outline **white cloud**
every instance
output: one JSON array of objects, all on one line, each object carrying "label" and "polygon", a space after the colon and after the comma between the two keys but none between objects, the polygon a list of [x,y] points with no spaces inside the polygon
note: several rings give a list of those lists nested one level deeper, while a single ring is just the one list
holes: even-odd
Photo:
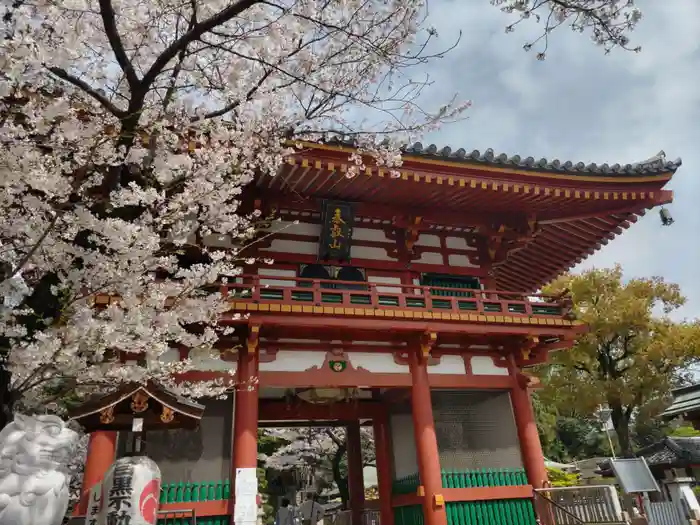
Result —
[{"label": "white cloud", "polygon": [[680,284],[689,301],[681,315],[700,316],[700,279],[696,276],[700,263],[700,185],[694,181],[700,165],[700,45],[700,4],[692,0],[638,2],[645,15],[632,40],[643,47],[641,54],[616,51],[607,56],[585,36],[561,28],[552,36],[546,62],[537,61],[533,53],[522,51],[522,44],[537,31],[535,24],[519,27],[514,34],[504,34],[504,26],[512,19],[487,3],[446,0],[431,3],[430,22],[436,27],[443,43],[451,43],[461,29],[464,38],[458,48],[428,69],[435,83],[425,96],[442,101],[457,91],[474,102],[468,120],[444,128],[424,141],[470,150],[491,148],[511,154],[589,162],[625,163],[643,160],[663,149],[671,159],[681,156],[684,163],[669,187],[675,191],[675,202],[670,208],[676,223],[670,228],[661,227],[657,212],[653,211],[583,264],[581,268],[622,263],[628,277],[659,275]]}]

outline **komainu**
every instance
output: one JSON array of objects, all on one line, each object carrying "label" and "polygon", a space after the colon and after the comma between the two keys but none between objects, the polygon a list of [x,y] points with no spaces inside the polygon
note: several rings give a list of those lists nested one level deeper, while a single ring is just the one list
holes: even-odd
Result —
[{"label": "komainu", "polygon": [[68,507],[70,476],[67,472],[66,467],[72,455],[79,438],[78,434],[67,427],[59,417],[51,415],[29,416],[16,414],[13,422],[0,431],[0,525],[60,525]]}]

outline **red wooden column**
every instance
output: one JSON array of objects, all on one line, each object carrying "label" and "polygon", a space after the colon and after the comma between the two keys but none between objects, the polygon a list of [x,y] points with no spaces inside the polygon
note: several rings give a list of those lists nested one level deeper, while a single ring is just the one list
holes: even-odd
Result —
[{"label": "red wooden column", "polygon": [[259,410],[258,387],[258,354],[243,347],[239,352],[235,406],[233,455],[232,460],[232,498],[235,493],[235,485],[236,469],[245,468],[257,468],[258,442],[258,418]]},{"label": "red wooden column", "polygon": [[350,508],[352,515],[352,521],[353,525],[361,525],[365,501],[364,494],[364,485],[361,434],[359,420],[348,424],[347,429],[348,478],[348,484],[350,499]]},{"label": "red wooden column", "polygon": [[381,525],[394,525],[394,517],[392,503],[392,462],[393,454],[389,426],[388,416],[387,415],[374,419],[373,425],[375,448],[376,466],[378,481],[378,487],[380,506],[380,521]]},{"label": "red wooden column", "polygon": [[543,488],[544,482],[548,479],[542,450],[533,409],[527,386],[528,382],[527,377],[521,374],[512,360],[510,370],[514,380],[511,392],[511,399],[520,445],[523,462],[529,483],[535,488]]},{"label": "red wooden column", "polygon": [[415,352],[409,352],[411,374],[412,378],[412,407],[417,457],[421,482],[424,491],[423,504],[424,517],[426,525],[448,525],[443,493],[439,455],[435,430],[426,360],[421,353]]},{"label": "red wooden column", "polygon": [[117,432],[113,431],[94,431],[90,435],[81,491],[81,498],[78,506],[74,514],[81,516],[87,514],[87,507],[89,500],[89,493],[96,484],[103,480],[105,474],[115,459],[116,453]]}]

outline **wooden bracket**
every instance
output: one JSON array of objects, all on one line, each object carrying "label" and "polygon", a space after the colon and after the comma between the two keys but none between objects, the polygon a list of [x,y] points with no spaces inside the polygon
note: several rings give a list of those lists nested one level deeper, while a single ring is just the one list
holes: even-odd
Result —
[{"label": "wooden bracket", "polygon": [[246,343],[246,349],[249,354],[253,354],[257,353],[259,346],[259,339],[260,325],[255,324],[250,326]]},{"label": "wooden bracket", "polygon": [[540,341],[538,336],[528,336],[525,342],[523,347],[521,349],[521,354],[523,361],[528,361],[534,348],[539,345]]},{"label": "wooden bracket", "polygon": [[533,238],[539,229],[535,215],[529,215],[524,222],[522,220],[512,224],[499,224],[481,229],[481,233],[485,234],[488,254],[491,262],[496,265],[505,262],[508,256],[526,246]]},{"label": "wooden bracket", "polygon": [[412,250],[415,243],[420,235],[420,231],[419,226],[422,221],[422,217],[416,216],[409,219],[409,224],[406,228],[405,239],[405,246],[409,252]]},{"label": "wooden bracket", "polygon": [[437,332],[427,332],[422,335],[420,343],[421,351],[421,356],[424,360],[428,360],[437,340]]}]

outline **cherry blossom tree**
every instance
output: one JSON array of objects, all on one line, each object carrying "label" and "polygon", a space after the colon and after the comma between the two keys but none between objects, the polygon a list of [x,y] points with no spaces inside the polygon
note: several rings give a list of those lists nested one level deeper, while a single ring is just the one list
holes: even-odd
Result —
[{"label": "cherry blossom tree", "polygon": [[[219,287],[238,274],[250,257],[246,250],[262,218],[240,203],[241,191],[253,178],[273,175],[301,139],[320,141],[335,133],[357,145],[359,151],[350,158],[350,177],[369,159],[390,169],[402,163],[397,144],[461,117],[468,104],[457,97],[431,108],[418,104],[422,91],[431,84],[415,67],[440,57],[459,39],[430,54],[437,33],[426,25],[424,0],[0,0],[0,293],[0,429],[20,402],[30,408],[130,381],[157,379],[192,396],[219,395],[231,386],[228,381],[175,385],[172,375],[192,369],[199,359],[217,355],[216,342],[230,334],[217,323],[228,304]],[[562,12],[560,1],[543,2],[508,2],[505,8],[532,13],[542,6],[554,8],[559,17],[584,16],[587,1]],[[623,44],[616,32],[633,27],[615,25],[625,9],[587,18],[582,29],[608,27],[611,43]],[[167,358],[173,347],[190,349],[188,360]],[[227,239],[231,248],[222,251],[207,242],[213,237]],[[112,296],[110,303],[96,308],[96,296]]]},{"label": "cherry blossom tree", "polygon": [[[307,428],[270,429],[266,430],[287,443],[267,457],[263,458],[266,467],[278,470],[300,470],[312,472],[319,477],[325,473],[329,473],[337,487],[344,505],[349,501],[347,453],[347,430],[342,427],[309,427]],[[376,465],[373,433],[369,428],[361,427],[360,433],[363,467]]]},{"label": "cherry blossom tree", "polygon": [[641,51],[641,46],[631,46],[628,33],[635,29],[643,14],[635,6],[634,0],[491,0],[492,4],[501,7],[502,11],[517,15],[519,19],[506,27],[506,32],[512,32],[521,23],[531,19],[542,24],[543,29],[538,38],[523,45],[525,50],[538,49],[537,58],[541,60],[545,59],[550,36],[554,30],[563,25],[569,25],[572,30],[578,32],[588,32],[595,43],[603,47],[606,53],[617,47],[637,52]]}]

